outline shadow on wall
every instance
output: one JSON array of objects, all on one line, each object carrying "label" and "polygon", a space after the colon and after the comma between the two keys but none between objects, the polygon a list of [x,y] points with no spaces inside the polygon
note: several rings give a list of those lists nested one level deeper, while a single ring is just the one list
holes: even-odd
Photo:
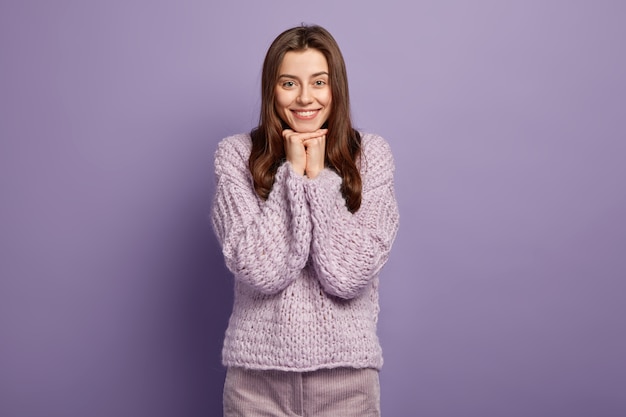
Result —
[{"label": "shadow on wall", "polygon": [[196,247],[201,248],[201,254],[197,259],[195,266],[195,278],[189,289],[188,299],[190,303],[188,335],[191,339],[191,350],[189,358],[190,373],[189,378],[194,389],[192,403],[197,404],[189,415],[222,415],[222,393],[225,370],[221,363],[221,352],[224,334],[232,307],[232,278],[224,263],[221,249],[209,225]]},{"label": "shadow on wall", "polygon": [[176,382],[170,381],[169,387],[177,393],[159,390],[160,395],[176,395],[172,400],[156,399],[155,403],[160,403],[169,409],[153,410],[152,415],[169,415],[173,412],[181,416],[222,416],[222,396],[224,379],[226,370],[221,363],[221,351],[225,333],[233,302],[233,277],[226,267],[220,245],[212,229],[210,213],[215,191],[215,179],[213,171],[213,156],[222,133],[218,131],[223,121],[207,118],[187,133],[185,154],[176,165],[183,173],[175,188],[182,205],[173,214],[178,224],[172,227],[179,240],[175,243],[173,235],[167,244],[168,248],[179,253],[180,258],[173,260],[172,265],[179,270],[169,278],[177,294],[167,294],[168,299],[176,300],[173,315],[173,333],[163,337],[178,337],[182,339],[170,353],[177,356],[173,361],[181,365],[180,373],[170,370],[163,375],[167,378],[181,378]]},{"label": "shadow on wall", "polygon": [[[205,212],[195,218],[201,217],[204,221],[204,228],[193,227],[189,235],[192,240],[188,246],[195,249],[190,264],[190,282],[185,298],[189,303],[186,309],[188,322],[187,333],[190,343],[190,353],[188,361],[189,370],[188,379],[192,395],[189,415],[206,416],[222,415],[222,398],[223,384],[226,370],[221,363],[221,351],[225,332],[233,304],[233,278],[225,265],[221,248],[210,224],[210,203]],[[214,195],[214,181],[212,163],[208,194],[211,203]],[[216,145],[210,150],[211,162]]]}]

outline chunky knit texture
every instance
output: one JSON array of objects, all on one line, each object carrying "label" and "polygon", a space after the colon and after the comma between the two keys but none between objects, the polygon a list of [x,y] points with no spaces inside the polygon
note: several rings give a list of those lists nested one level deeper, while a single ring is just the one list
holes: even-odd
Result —
[{"label": "chunky knit texture", "polygon": [[305,371],[334,367],[373,368],[380,369],[383,363],[381,349],[375,330],[379,310],[378,295],[379,272],[385,263],[397,232],[399,218],[393,183],[394,163],[388,144],[379,136],[363,133],[360,169],[363,182],[362,203],[357,213],[351,214],[340,191],[341,177],[328,168],[312,180],[295,173],[288,161],[279,166],[271,193],[266,201],[259,198],[254,189],[251,175],[248,168],[251,140],[247,133],[226,138],[219,144],[215,157],[217,187],[212,214],[213,227],[221,244],[227,266],[235,278],[235,294],[233,310],[226,333],[222,355],[224,365],[258,369]]}]

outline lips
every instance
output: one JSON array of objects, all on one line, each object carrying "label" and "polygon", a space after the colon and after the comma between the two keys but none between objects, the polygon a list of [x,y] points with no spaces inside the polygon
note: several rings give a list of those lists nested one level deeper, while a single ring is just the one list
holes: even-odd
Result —
[{"label": "lips", "polygon": [[320,110],[318,109],[316,110],[305,110],[307,111],[301,110],[291,110],[292,113],[296,118],[306,120],[311,119],[316,117]]}]

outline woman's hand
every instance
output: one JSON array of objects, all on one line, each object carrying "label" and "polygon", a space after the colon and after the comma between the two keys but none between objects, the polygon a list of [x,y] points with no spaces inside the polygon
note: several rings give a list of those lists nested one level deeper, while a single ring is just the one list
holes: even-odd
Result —
[{"label": "woman's hand", "polygon": [[301,175],[306,174],[310,178],[315,178],[324,167],[325,147],[325,136],[328,129],[319,129],[313,132],[299,133],[289,129],[284,129],[283,134],[286,158],[291,164],[295,172]]},{"label": "woman's hand", "polygon": [[305,171],[308,178],[314,178],[325,168],[325,140],[326,138],[325,133],[320,136],[304,140],[304,146],[306,150],[306,164]]}]

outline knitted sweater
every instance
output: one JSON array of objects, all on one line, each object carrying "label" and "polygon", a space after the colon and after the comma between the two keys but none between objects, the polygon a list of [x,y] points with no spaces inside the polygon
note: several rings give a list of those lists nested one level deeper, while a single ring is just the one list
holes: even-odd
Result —
[{"label": "knitted sweater", "polygon": [[225,337],[222,354],[223,365],[254,369],[271,369],[303,372],[324,368],[344,367],[380,369],[383,363],[381,348],[376,333],[378,313],[378,274],[386,261],[397,232],[399,218],[393,185],[394,163],[388,144],[378,135],[362,134],[362,154],[359,165],[362,178],[362,205],[356,213],[349,213],[340,190],[342,178],[328,167],[313,179],[295,173],[288,161],[278,168],[272,190],[266,202],[256,195],[248,165],[252,141],[247,133],[222,139],[215,154],[216,192],[212,212],[213,227],[221,245],[227,267],[234,274],[234,304]]}]

